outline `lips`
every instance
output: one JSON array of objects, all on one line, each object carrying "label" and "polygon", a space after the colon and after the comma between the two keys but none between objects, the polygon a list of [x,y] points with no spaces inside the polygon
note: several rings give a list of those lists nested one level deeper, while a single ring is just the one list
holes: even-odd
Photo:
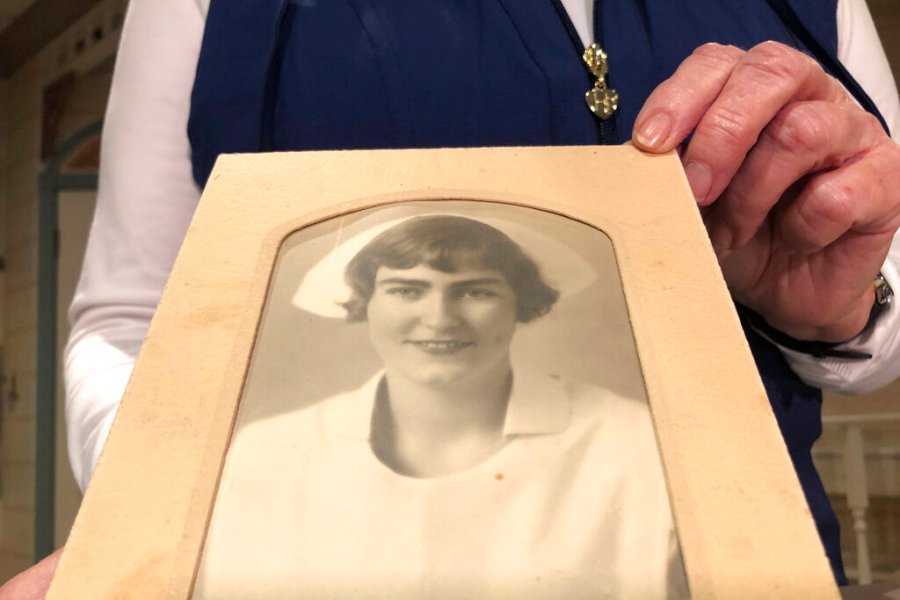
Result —
[{"label": "lips", "polygon": [[465,349],[474,345],[474,342],[450,340],[410,340],[405,342],[425,352],[432,354],[452,354]]}]

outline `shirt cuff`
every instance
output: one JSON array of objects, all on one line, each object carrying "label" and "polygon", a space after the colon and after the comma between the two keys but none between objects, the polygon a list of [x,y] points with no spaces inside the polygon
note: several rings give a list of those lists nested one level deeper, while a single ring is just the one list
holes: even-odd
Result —
[{"label": "shirt cuff", "polygon": [[[872,355],[869,359],[835,356],[818,357],[791,349],[772,340],[780,350],[795,373],[805,382],[816,387],[827,388],[846,393],[862,393],[882,387],[900,376],[900,309],[895,302],[885,306],[875,320],[859,335],[851,340],[837,345],[834,349],[855,355]],[[887,262],[881,272],[891,288],[900,289],[900,279],[896,270]]]}]

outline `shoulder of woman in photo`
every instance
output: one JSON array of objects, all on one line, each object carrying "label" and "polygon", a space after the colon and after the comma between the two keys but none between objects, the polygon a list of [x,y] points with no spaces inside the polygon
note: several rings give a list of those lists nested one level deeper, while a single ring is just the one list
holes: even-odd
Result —
[{"label": "shoulder of woman in photo", "polygon": [[569,433],[595,435],[600,429],[613,435],[624,435],[615,431],[625,432],[632,438],[652,432],[652,420],[648,401],[643,397],[628,397],[596,383],[588,382],[554,373],[549,373],[541,367],[514,362],[513,405],[530,417],[540,412],[544,421],[556,421],[558,431],[569,430]]}]

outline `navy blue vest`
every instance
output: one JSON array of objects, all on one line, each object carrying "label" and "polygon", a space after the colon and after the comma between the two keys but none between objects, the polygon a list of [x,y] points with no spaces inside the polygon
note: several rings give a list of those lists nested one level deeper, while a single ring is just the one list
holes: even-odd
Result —
[{"label": "navy blue vest", "polygon": [[[203,186],[219,153],[256,151],[621,143],[630,138],[633,121],[647,96],[696,46],[712,41],[748,48],[764,40],[776,40],[810,53],[853,90],[859,89],[836,62],[836,0],[744,0],[740,2],[705,0],[597,0],[594,31],[610,58],[609,84],[621,94],[617,116],[602,125],[587,109],[583,97],[594,81],[581,61],[583,47],[559,0],[212,0],[193,91],[189,128],[195,179]],[[838,581],[845,582],[840,556],[838,524],[811,459],[811,446],[821,433],[820,392],[800,382],[775,347],[744,327],[773,408]]]}]

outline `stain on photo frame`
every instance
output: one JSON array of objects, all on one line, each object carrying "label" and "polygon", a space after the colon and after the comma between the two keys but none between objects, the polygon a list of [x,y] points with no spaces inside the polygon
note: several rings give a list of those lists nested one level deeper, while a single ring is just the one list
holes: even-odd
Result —
[{"label": "stain on photo frame", "polygon": [[277,259],[194,590],[194,598],[442,597],[683,598],[689,595],[640,368],[611,241],[604,233],[580,222],[544,211],[490,202],[441,200],[396,204],[339,217],[303,229],[286,238]]}]

